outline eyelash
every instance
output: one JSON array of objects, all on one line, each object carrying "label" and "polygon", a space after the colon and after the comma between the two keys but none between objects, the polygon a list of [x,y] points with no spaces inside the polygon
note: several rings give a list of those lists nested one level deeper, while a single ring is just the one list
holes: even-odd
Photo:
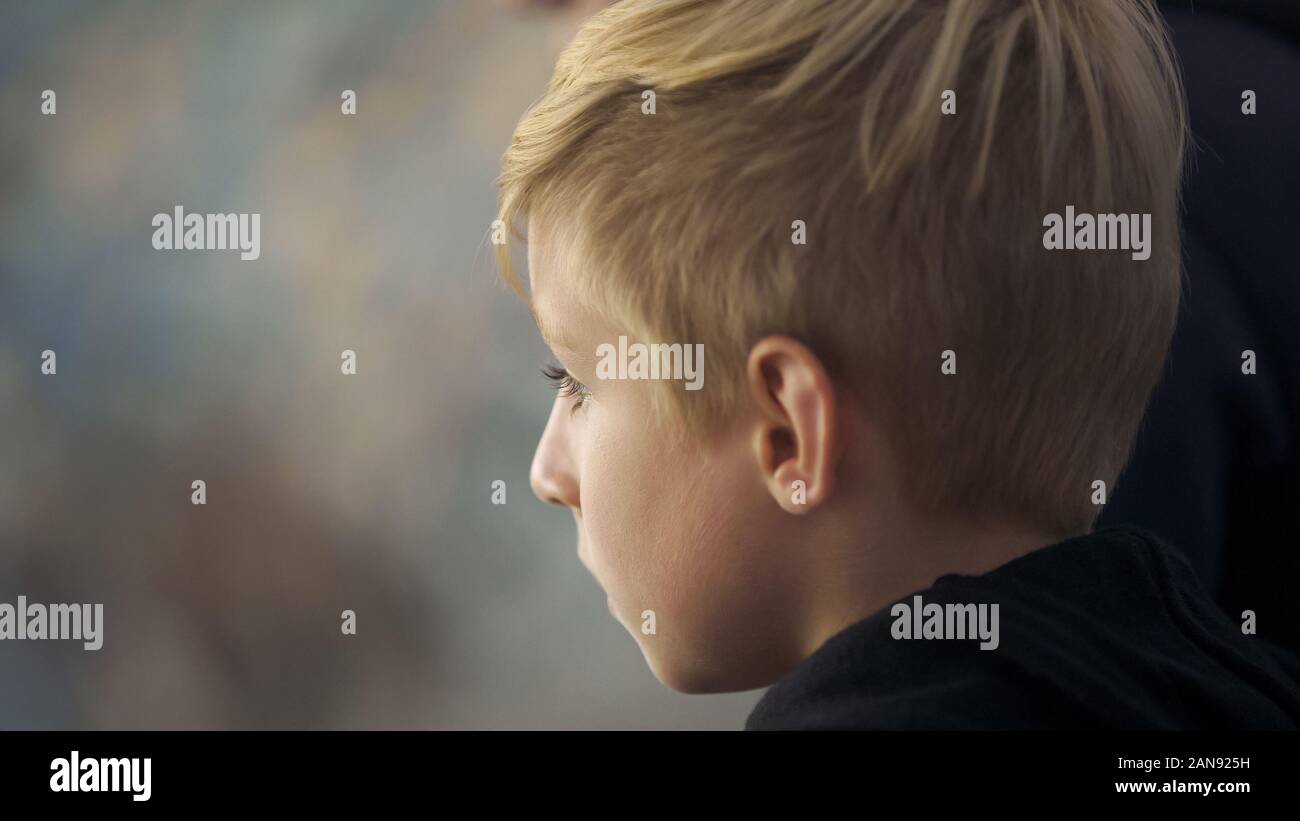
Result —
[{"label": "eyelash", "polygon": [[572,396],[577,397],[572,406],[571,411],[576,412],[583,407],[590,398],[591,394],[588,387],[576,379],[563,368],[556,365],[549,364],[542,367],[543,375],[551,382],[554,389],[562,396],[567,397]]}]

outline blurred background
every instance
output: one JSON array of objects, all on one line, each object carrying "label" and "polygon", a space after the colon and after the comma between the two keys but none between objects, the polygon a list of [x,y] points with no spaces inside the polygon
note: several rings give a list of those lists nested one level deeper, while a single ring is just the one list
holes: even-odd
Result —
[{"label": "blurred background", "polygon": [[[542,90],[573,17],[515,8],[528,2],[61,2],[6,2],[0,13],[0,602],[103,602],[104,647],[89,653],[74,641],[0,641],[0,728],[739,728],[758,695],[682,696],[659,685],[576,556],[572,517],[533,498],[526,475],[553,396],[537,370],[547,356],[524,307],[497,282],[488,230],[495,213],[494,177],[516,120]],[[193,213],[261,213],[261,258],[242,262],[237,251],[154,251],[151,218],[178,205]],[[340,374],[342,350],[357,351],[357,376]],[[341,635],[340,612],[357,613],[357,636]],[[57,376],[40,374],[44,349],[57,352]],[[357,92],[357,115],[339,112],[344,89]],[[195,479],[207,482],[207,506],[190,504]],[[45,88],[57,92],[57,114],[39,111]],[[491,484],[506,482],[507,504],[491,504]]]}]

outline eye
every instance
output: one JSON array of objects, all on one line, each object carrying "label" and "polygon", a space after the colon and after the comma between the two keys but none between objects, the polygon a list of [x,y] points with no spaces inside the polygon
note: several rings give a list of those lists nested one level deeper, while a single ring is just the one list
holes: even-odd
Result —
[{"label": "eye", "polygon": [[570,397],[576,397],[571,410],[575,412],[585,406],[586,402],[590,399],[591,393],[587,386],[573,377],[566,369],[554,364],[547,364],[542,369],[544,376],[551,382],[553,387],[561,396]]}]

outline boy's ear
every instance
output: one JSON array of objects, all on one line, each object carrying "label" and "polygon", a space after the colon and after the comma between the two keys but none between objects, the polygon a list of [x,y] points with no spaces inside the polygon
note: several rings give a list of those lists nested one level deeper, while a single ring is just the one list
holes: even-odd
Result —
[{"label": "boy's ear", "polygon": [[764,480],[774,499],[787,512],[801,514],[813,510],[830,497],[841,449],[834,389],[828,374],[819,359],[802,343],[785,336],[768,336],[756,343],[748,357],[745,378],[747,388],[758,409],[753,445],[756,458]]}]

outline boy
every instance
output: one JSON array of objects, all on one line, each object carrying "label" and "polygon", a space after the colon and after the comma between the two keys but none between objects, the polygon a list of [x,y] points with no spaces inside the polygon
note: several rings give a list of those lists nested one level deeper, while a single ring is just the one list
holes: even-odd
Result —
[{"label": "boy", "polygon": [[618,3],[590,20],[562,55],[546,94],[519,123],[501,175],[501,222],[527,228],[529,281],[526,293],[501,245],[504,276],[525,297],[558,364],[548,372],[560,390],[531,468],[535,493],[574,512],[579,554],[662,683],[690,694],[773,686],[751,714],[748,728],[1296,727],[1300,695],[1280,665],[1214,609],[1183,560],[1152,536],[1132,529],[1089,533],[1126,456],[1167,348],[1179,301],[1178,193],[1185,134],[1182,92],[1158,16],[1143,0],[653,0]]}]

